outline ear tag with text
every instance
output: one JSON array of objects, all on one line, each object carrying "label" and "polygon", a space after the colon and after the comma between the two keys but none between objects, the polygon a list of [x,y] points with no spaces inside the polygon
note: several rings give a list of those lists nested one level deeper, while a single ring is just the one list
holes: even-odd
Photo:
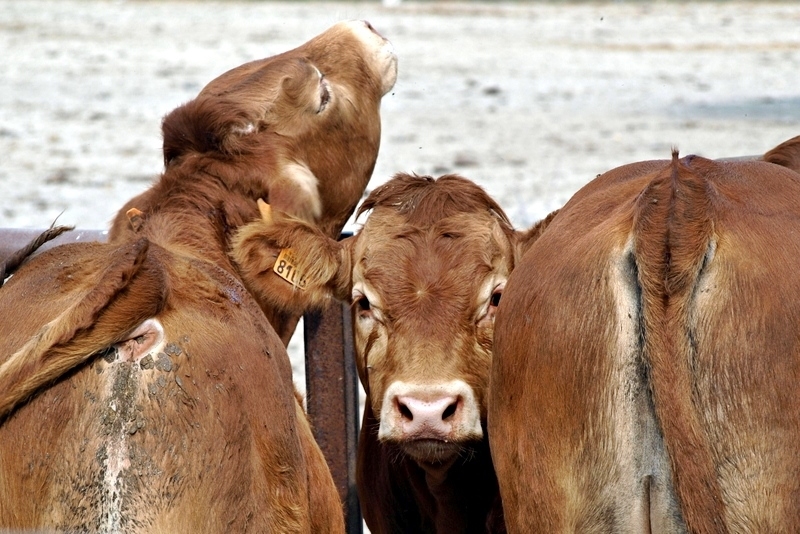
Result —
[{"label": "ear tag with text", "polygon": [[292,249],[282,249],[273,267],[273,271],[279,276],[296,287],[302,290],[306,288],[306,279],[298,270],[296,266],[296,261]]}]

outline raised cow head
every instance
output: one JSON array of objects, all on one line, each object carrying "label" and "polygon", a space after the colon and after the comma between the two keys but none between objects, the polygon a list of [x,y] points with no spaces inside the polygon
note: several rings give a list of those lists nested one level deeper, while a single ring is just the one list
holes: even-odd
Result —
[{"label": "raised cow head", "polygon": [[[278,210],[312,223],[327,236],[336,238],[360,199],[373,171],[380,142],[380,100],[396,81],[397,61],[392,45],[364,21],[341,22],[297,48],[269,58],[244,64],[211,81],[196,98],[168,114],[163,121],[165,172],[153,187],[128,202],[118,213],[109,236],[112,243],[146,235],[157,242],[179,242],[185,251],[222,265],[228,263],[229,238],[238,227],[258,217],[256,201],[263,198]],[[277,312],[244,273],[238,273],[284,341],[288,340],[300,315]],[[136,213],[135,221],[129,222],[129,213]]]},{"label": "raised cow head", "polygon": [[277,209],[322,225],[324,232],[335,237],[352,213],[371,175],[377,156],[381,130],[379,108],[381,99],[394,85],[397,75],[397,59],[390,42],[384,38],[366,21],[348,21],[339,23],[297,48],[279,55],[246,64],[227,72],[211,82],[200,92],[198,99],[229,100],[235,102],[240,118],[238,124],[226,130],[228,135],[222,144],[229,143],[232,152],[242,151],[242,144],[259,143],[259,135],[276,134],[286,147],[277,164],[281,175],[269,189],[269,202]]},{"label": "raised cow head", "polygon": [[[374,168],[380,141],[380,100],[393,87],[397,76],[397,59],[390,42],[384,38],[366,21],[349,21],[339,23],[295,49],[232,69],[209,83],[196,98],[168,114],[163,121],[165,174],[189,174],[196,181],[198,174],[207,173],[219,177],[229,189],[235,189],[252,199],[250,208],[255,215],[255,199],[261,197],[280,210],[320,226],[327,235],[336,236],[358,203]],[[125,213],[130,208],[136,208],[148,215],[151,205],[158,202],[158,194],[151,189],[130,201],[118,215],[112,230],[112,239],[129,228]]]}]

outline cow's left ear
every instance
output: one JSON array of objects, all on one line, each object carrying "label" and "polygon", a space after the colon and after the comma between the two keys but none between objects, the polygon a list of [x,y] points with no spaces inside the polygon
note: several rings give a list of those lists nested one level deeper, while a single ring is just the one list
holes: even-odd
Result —
[{"label": "cow's left ear", "polygon": [[262,208],[262,218],[241,227],[233,238],[230,253],[248,290],[264,305],[292,314],[298,314],[327,305],[331,298],[342,300],[349,295],[350,281],[350,246],[355,237],[339,242],[328,237],[310,223],[277,211],[268,212]]},{"label": "cow's left ear", "polygon": [[519,230],[515,231],[514,250],[514,265],[518,265],[522,257],[527,251],[538,239],[545,231],[555,216],[558,214],[559,210],[555,210],[549,214],[543,219],[534,224],[532,227],[526,230]]}]

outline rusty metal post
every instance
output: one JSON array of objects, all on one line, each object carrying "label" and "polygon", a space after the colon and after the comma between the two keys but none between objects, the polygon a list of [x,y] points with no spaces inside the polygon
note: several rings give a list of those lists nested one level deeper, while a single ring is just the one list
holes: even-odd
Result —
[{"label": "rusty metal post", "polygon": [[348,305],[334,301],[329,307],[319,312],[306,314],[304,318],[304,331],[306,362],[307,402],[308,411],[315,437],[327,461],[344,506],[346,530],[349,534],[362,534],[362,520],[356,488],[355,471],[359,424],[358,376],[355,366],[351,311]]}]

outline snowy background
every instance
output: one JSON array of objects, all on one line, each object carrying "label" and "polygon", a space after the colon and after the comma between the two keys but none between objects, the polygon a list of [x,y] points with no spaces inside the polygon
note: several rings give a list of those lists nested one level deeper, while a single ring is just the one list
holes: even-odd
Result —
[{"label": "snowy background", "polygon": [[[190,99],[210,80],[234,66],[295,47],[341,19],[365,18],[394,43],[400,60],[398,84],[383,100],[383,139],[371,189],[399,171],[436,175],[456,171],[480,183],[503,205],[516,225],[527,226],[567,201],[575,191],[599,173],[636,160],[669,158],[670,147],[710,157],[759,154],[800,132],[800,3],[737,2],[489,3],[372,3],[41,0],[3,0],[0,4],[0,227],[46,228],[60,213],[59,222],[87,229],[103,229],[126,200],[146,189],[162,169],[160,120],[168,111]],[[302,389],[301,347],[293,340],[291,351]]]}]

